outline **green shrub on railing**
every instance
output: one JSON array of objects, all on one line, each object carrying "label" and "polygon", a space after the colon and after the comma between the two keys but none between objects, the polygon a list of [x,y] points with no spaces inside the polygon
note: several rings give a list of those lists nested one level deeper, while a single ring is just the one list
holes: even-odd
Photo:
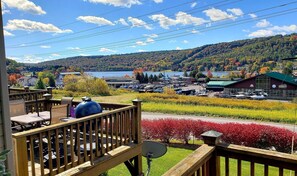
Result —
[{"label": "green shrub on railing", "polygon": [[5,163],[7,155],[10,151],[11,150],[5,150],[1,152],[0,155],[0,175],[3,176],[8,176],[12,175],[10,173],[6,171],[6,168]]}]

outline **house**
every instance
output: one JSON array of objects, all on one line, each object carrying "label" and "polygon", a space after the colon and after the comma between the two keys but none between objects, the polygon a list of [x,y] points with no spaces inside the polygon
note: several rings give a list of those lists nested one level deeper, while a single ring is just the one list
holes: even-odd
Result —
[{"label": "house", "polygon": [[61,72],[58,76],[56,80],[56,86],[59,87],[63,87],[64,85],[63,80],[66,75],[72,75],[81,76],[81,73],[79,72]]},{"label": "house", "polygon": [[24,87],[25,86],[34,86],[36,83],[38,78],[35,76],[24,76],[20,78],[17,80],[17,82],[18,84]]},{"label": "house", "polygon": [[268,73],[259,75],[246,79],[225,86],[224,91],[226,93],[231,94],[235,94],[238,92],[251,92],[260,91],[264,92],[268,94],[267,98],[278,99],[292,100],[293,98],[297,97],[297,78],[290,75],[286,75],[278,72],[270,72]]},{"label": "house", "polygon": [[127,87],[132,85],[136,85],[139,84],[139,81],[133,78],[117,77],[105,77],[101,79],[105,80],[108,85],[114,87],[114,88],[118,88],[122,86],[127,86]]}]

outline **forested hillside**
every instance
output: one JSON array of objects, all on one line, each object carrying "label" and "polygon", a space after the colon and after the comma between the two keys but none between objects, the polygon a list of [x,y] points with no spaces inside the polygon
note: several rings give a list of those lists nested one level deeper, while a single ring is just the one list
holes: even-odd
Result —
[{"label": "forested hillside", "polygon": [[276,36],[227,42],[209,45],[186,50],[161,51],[153,52],[145,52],[129,54],[102,56],[80,56],[44,62],[37,64],[26,64],[26,68],[32,71],[62,67],[70,67],[79,68],[85,71],[105,71],[128,70],[132,70],[136,68],[143,68],[150,71],[169,70],[179,71],[186,70],[190,71],[196,69],[203,71],[206,69],[210,69],[216,71],[223,71],[234,70],[244,68],[250,71],[256,71],[263,67],[273,68],[284,58],[291,57],[297,55],[297,34],[292,34],[283,36],[279,35]]}]

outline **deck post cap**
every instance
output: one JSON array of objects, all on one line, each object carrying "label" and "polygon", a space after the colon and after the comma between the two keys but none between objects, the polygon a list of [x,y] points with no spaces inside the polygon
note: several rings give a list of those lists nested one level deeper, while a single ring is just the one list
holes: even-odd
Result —
[{"label": "deck post cap", "polygon": [[204,143],[209,145],[213,146],[217,144],[218,144],[220,136],[222,136],[222,133],[212,130],[208,131],[207,131],[202,134],[201,135],[204,141]]}]

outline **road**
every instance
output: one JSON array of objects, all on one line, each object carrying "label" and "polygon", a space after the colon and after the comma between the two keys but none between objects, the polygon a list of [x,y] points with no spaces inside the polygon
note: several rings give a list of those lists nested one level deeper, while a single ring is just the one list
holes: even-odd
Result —
[{"label": "road", "polygon": [[223,123],[231,123],[229,122],[235,123],[239,123],[246,124],[253,123],[263,125],[268,125],[276,127],[284,128],[288,129],[292,131],[297,131],[297,127],[296,125],[296,130],[294,124],[288,124],[271,122],[261,121],[252,120],[240,119],[225,118],[219,117],[199,116],[190,115],[186,115],[166,114],[160,113],[146,112],[142,112],[142,119],[155,119],[166,118],[185,119],[189,119],[206,121],[210,122]]}]

